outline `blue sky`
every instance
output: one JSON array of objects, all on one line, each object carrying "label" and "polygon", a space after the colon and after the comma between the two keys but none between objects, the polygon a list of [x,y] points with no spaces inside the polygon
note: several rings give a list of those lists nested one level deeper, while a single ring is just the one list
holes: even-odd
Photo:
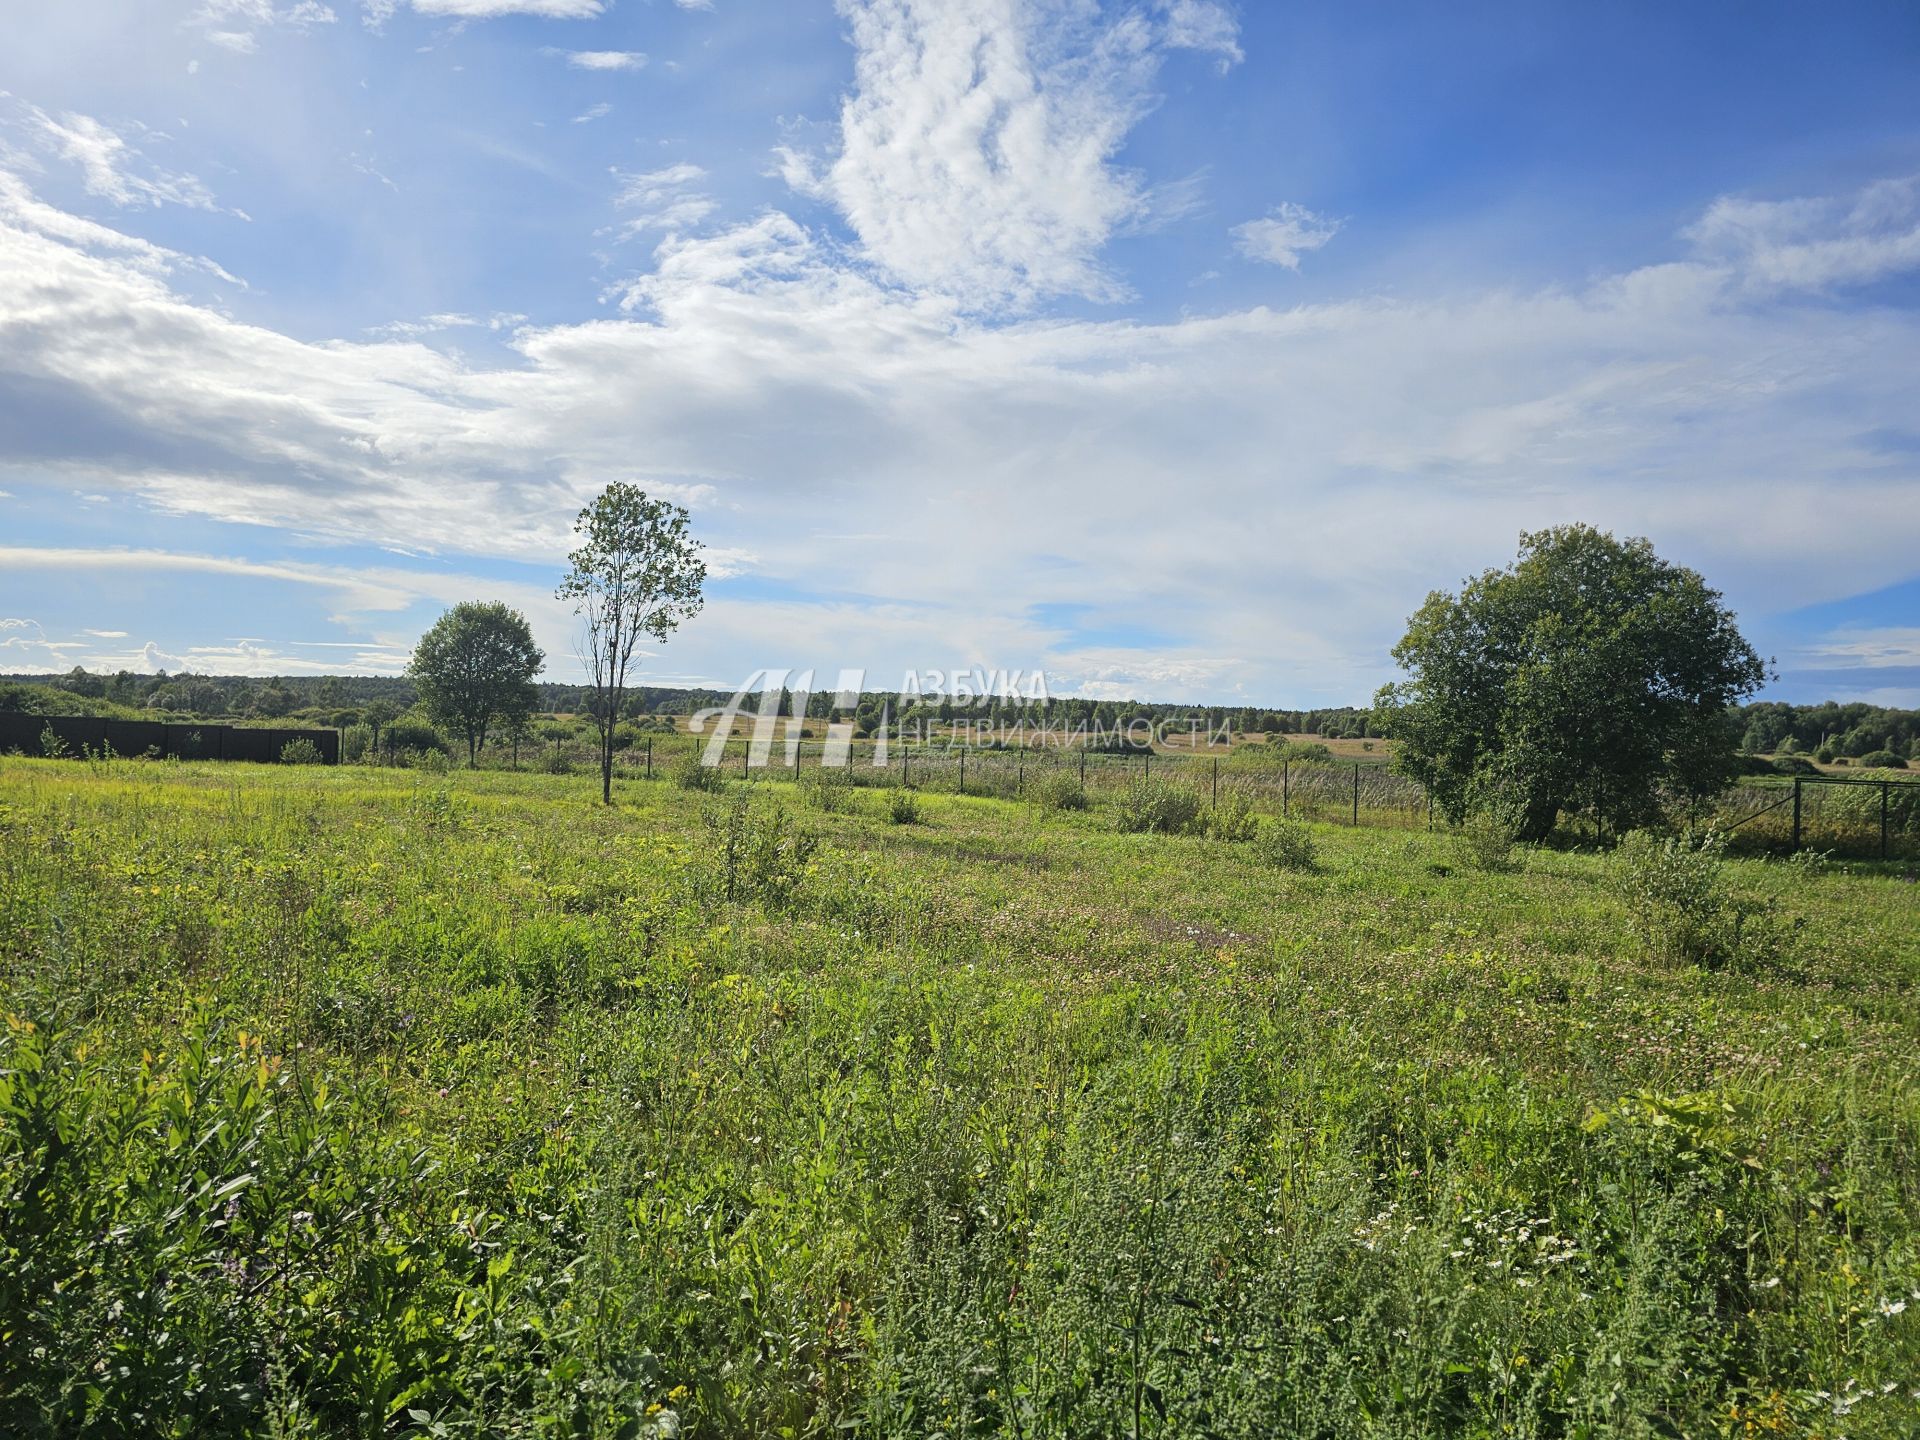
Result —
[{"label": "blue sky", "polygon": [[449,602],[499,596],[527,609],[560,677],[575,675],[569,615],[551,599],[575,510],[606,480],[629,479],[688,505],[715,558],[707,611],[646,664],[657,682],[733,683],[759,667],[865,668],[879,686],[915,669],[1045,669],[1056,691],[1289,704],[1362,702],[1392,671],[1387,651],[1427,591],[1512,557],[1519,531],[1579,519],[1650,538],[1719,585],[1781,674],[1773,695],[1920,705],[1920,13],[1893,5],[1233,5],[1211,0],[785,0],[380,0],[208,0],[140,5],[74,0],[10,14],[0,84],[0,670],[99,666],[272,673],[399,669],[417,635]]}]

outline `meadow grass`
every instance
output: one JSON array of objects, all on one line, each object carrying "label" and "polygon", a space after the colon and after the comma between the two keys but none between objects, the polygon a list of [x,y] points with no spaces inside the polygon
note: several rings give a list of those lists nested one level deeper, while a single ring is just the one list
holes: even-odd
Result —
[{"label": "meadow grass", "polygon": [[0,1432],[137,1434],[1582,1436],[1909,1435],[1920,1429],[1920,889],[1896,870],[1724,861],[1731,890],[1773,908],[1786,942],[1708,969],[1655,958],[1631,922],[1603,854],[1527,851],[1507,872],[1473,868],[1446,835],[1313,826],[1317,865],[1276,869],[1250,843],[1119,831],[1110,805],[1078,811],[985,797],[921,794],[919,824],[892,824],[885,792],[855,788],[823,808],[792,786],[623,783],[607,811],[591,777],[13,759],[0,767]]}]

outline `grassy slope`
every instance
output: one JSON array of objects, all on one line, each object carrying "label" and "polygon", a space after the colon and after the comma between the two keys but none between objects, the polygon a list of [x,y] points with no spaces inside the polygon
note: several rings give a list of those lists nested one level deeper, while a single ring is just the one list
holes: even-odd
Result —
[{"label": "grassy slope", "polygon": [[1008,801],[928,797],[926,825],[890,827],[871,792],[847,815],[787,807],[826,838],[794,892],[726,902],[703,797],[636,782],[606,814],[584,778],[152,765],[104,769],[0,759],[0,958],[10,1022],[0,1174],[0,1430],[94,1419],[147,1433],[237,1433],[276,1421],[372,1434],[433,1418],[461,1432],[617,1433],[620,1417],[686,1433],[1355,1434],[1909,1434],[1920,1421],[1919,890],[1899,877],[1737,862],[1738,883],[1805,917],[1791,966],[1760,974],[1667,969],[1635,958],[1597,856],[1546,853],[1512,876],[1471,871],[1439,836],[1323,828],[1318,874],[1269,872],[1231,845],[1113,834],[1106,814],[1046,817]]}]

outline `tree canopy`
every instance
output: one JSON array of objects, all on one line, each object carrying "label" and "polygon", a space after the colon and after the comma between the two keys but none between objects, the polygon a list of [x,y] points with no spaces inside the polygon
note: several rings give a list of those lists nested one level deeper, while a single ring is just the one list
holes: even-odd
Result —
[{"label": "tree canopy", "polygon": [[615,734],[635,653],[643,636],[661,641],[700,610],[706,572],[700,543],[689,535],[689,516],[683,508],[651,497],[634,485],[615,481],[578,514],[574,528],[582,543],[569,555],[570,569],[557,591],[558,598],[572,601],[582,622],[581,657],[590,677],[591,699],[587,708],[599,733],[604,803],[610,803]]},{"label": "tree canopy", "polygon": [[1766,666],[1740,634],[1733,617],[1697,572],[1660,559],[1646,539],[1619,540],[1587,525],[1524,533],[1516,563],[1467,581],[1459,594],[1431,593],[1393,653],[1409,678],[1380,692],[1376,707],[1399,746],[1395,764],[1427,785],[1447,817],[1456,822],[1475,809],[1498,812],[1521,838],[1542,839],[1565,813],[1589,816],[1617,833],[1655,821],[1670,800],[1695,801],[1723,790],[1737,770],[1731,708],[1766,679]]},{"label": "tree canopy", "polygon": [[473,602],[455,604],[424,634],[415,649],[409,671],[433,720],[466,738],[471,766],[491,727],[532,711],[538,698],[533,682],[545,662],[525,617],[502,602]]}]

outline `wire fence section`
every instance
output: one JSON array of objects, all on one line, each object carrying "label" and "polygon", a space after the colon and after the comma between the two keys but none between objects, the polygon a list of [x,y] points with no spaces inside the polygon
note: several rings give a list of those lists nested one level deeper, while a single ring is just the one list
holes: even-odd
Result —
[{"label": "wire fence section", "polygon": [[[1377,762],[1247,763],[1228,757],[1171,755],[1163,752],[1112,753],[1056,748],[975,749],[889,745],[879,764],[870,748],[861,746],[848,758],[845,773],[854,786],[908,785],[916,789],[1018,799],[1048,776],[1063,776],[1080,783],[1094,800],[1118,798],[1132,784],[1152,779],[1193,787],[1208,805],[1237,794],[1257,812],[1332,823],[1420,828],[1434,821],[1425,787]],[[754,764],[748,742],[728,741],[720,766],[743,779],[774,782],[799,779],[829,762],[828,746],[803,742],[793,751],[775,743],[762,766]],[[657,747],[643,746],[628,754],[624,763],[634,769],[652,769],[671,762],[668,756],[709,756],[708,742],[662,738]]]},{"label": "wire fence section", "polygon": [[1820,775],[1738,784],[1718,799],[1713,817],[1716,827],[1729,832],[1741,848],[1790,851],[1808,849],[1852,857],[1891,859],[1920,859],[1920,782]]},{"label": "wire fence section", "polygon": [[[836,753],[820,742],[801,742],[794,751],[777,741],[757,766],[748,740],[735,738],[725,745],[721,767],[754,782],[794,782],[832,761],[854,786],[894,786],[1013,799],[1028,795],[1049,776],[1072,777],[1095,800],[1117,798],[1136,781],[1159,780],[1193,787],[1205,805],[1239,795],[1255,812],[1325,823],[1412,829],[1443,827],[1424,786],[1379,761],[1249,761],[1237,752],[1222,756],[1101,752],[1041,747],[996,749],[889,744],[881,763],[867,743]],[[1920,782],[1820,775],[1742,780],[1718,798],[1702,820],[1730,834],[1736,848],[1748,851],[1822,850],[1853,858],[1920,859]],[[710,755],[707,740],[654,736],[622,757],[627,768],[654,773],[678,758]]]}]

